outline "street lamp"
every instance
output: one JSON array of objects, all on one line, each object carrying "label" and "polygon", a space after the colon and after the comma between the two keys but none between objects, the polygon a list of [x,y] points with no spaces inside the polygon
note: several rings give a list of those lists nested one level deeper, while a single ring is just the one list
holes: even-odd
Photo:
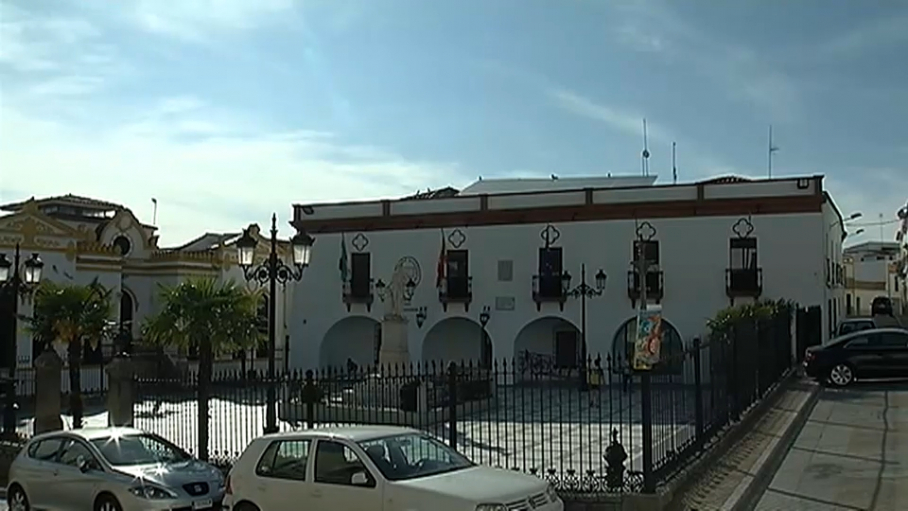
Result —
[{"label": "street lamp", "polygon": [[581,299],[581,325],[582,329],[581,334],[582,345],[584,348],[584,355],[580,365],[581,369],[580,380],[581,390],[588,390],[588,384],[586,370],[586,326],[587,308],[586,304],[587,298],[593,298],[602,295],[606,286],[607,276],[603,270],[599,269],[595,276],[595,287],[589,285],[586,281],[586,271],[585,264],[581,264],[581,283],[576,287],[570,290],[570,282],[571,278],[570,274],[566,271],[562,274],[562,288],[564,295],[568,297]]},{"label": "street lamp", "polygon": [[486,369],[492,369],[492,364],[491,349],[486,350],[487,335],[486,331],[486,327],[491,317],[490,310],[491,312],[490,306],[485,305],[483,308],[479,316],[479,318],[481,329],[480,347],[481,351],[481,364]]},{"label": "street lamp", "polygon": [[40,281],[44,264],[37,253],[34,253],[20,265],[20,245],[16,243],[13,261],[8,260],[5,254],[0,253],[0,294],[11,293],[12,302],[11,319],[8,323],[12,329],[11,341],[7,347],[8,371],[7,375],[5,407],[3,413],[3,432],[5,436],[15,435],[17,423],[16,375],[17,361],[18,305],[20,297],[29,294]]},{"label": "street lamp", "polygon": [[276,405],[276,317],[277,303],[276,292],[278,283],[284,285],[291,281],[301,281],[304,269],[309,265],[314,238],[302,231],[291,238],[292,268],[279,259],[277,248],[277,215],[273,214],[270,235],[270,253],[268,259],[259,265],[254,267],[254,256],[258,240],[246,229],[236,243],[239,264],[243,270],[245,281],[269,285],[268,322],[268,380],[265,434],[278,432]]}]

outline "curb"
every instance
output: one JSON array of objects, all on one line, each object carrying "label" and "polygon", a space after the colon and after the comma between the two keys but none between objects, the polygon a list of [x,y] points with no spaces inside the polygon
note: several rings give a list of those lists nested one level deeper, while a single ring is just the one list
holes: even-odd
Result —
[{"label": "curb", "polygon": [[768,488],[772,480],[809,418],[819,399],[822,389],[821,385],[816,385],[795,416],[788,425],[782,435],[773,441],[774,445],[764,453],[756,463],[753,475],[747,477],[721,506],[722,511],[752,511],[758,503],[758,499]]}]

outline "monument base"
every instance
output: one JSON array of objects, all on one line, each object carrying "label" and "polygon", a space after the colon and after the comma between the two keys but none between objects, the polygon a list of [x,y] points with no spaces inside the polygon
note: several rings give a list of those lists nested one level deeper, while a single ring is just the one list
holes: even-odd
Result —
[{"label": "monument base", "polygon": [[397,366],[405,366],[410,364],[410,360],[408,340],[408,319],[402,316],[389,314],[383,318],[381,328],[382,335],[379,356],[379,362],[380,370],[385,371],[390,367]]}]

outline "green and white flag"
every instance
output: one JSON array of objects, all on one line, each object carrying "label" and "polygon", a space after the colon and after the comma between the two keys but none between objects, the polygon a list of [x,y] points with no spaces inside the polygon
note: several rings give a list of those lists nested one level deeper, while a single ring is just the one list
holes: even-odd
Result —
[{"label": "green and white flag", "polygon": [[341,245],[341,249],[339,261],[339,269],[342,282],[346,283],[348,279],[348,260],[345,239],[344,235],[342,232]]}]

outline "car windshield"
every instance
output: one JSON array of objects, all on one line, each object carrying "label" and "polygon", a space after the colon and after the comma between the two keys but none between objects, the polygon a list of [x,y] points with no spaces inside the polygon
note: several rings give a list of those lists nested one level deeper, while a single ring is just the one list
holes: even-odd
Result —
[{"label": "car windshield", "polygon": [[870,321],[850,321],[848,322],[843,322],[840,326],[839,335],[846,335],[855,332],[874,328],[874,324]]},{"label": "car windshield", "polygon": [[152,435],[144,434],[114,436],[92,439],[91,442],[100,452],[106,461],[113,466],[130,466],[163,463],[172,463],[184,461],[191,459],[190,455],[162,439]]},{"label": "car windshield", "polygon": [[476,465],[467,458],[445,444],[427,435],[413,433],[365,441],[359,443],[371,460],[388,480],[397,481],[424,477],[463,469]]}]

